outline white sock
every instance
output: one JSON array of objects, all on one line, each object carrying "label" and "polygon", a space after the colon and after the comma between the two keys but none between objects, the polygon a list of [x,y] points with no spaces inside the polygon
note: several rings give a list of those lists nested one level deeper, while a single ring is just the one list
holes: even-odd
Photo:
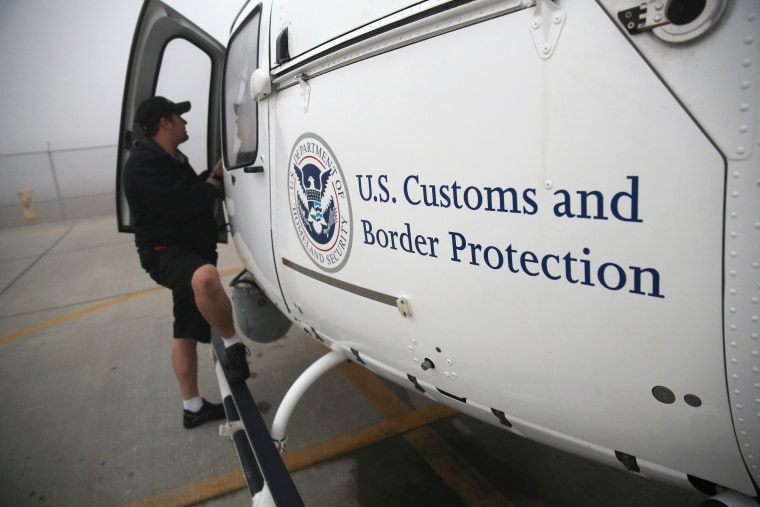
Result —
[{"label": "white sock", "polygon": [[222,337],[222,341],[224,342],[225,349],[233,345],[238,343],[242,343],[242,340],[236,335],[238,334],[234,334],[231,338],[226,338]]},{"label": "white sock", "polygon": [[203,405],[203,401],[202,397],[198,396],[187,400],[183,400],[183,405],[184,409],[192,412],[196,412],[200,411]]}]

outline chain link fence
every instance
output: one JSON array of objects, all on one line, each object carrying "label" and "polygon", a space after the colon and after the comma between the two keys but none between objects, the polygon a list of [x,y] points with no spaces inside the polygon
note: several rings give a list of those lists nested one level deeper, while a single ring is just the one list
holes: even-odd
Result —
[{"label": "chain link fence", "polygon": [[96,145],[80,147],[52,147],[48,142],[46,147],[38,150],[27,150],[15,152],[0,153],[0,228],[15,227],[32,223],[46,223],[115,213],[115,202],[114,198],[117,145]]}]

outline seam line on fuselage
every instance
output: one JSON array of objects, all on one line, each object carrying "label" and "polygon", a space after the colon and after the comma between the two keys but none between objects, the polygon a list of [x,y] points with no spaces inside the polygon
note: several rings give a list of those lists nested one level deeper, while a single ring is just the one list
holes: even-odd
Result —
[{"label": "seam line on fuselage", "polygon": [[324,274],[304,267],[285,258],[282,258],[283,265],[287,266],[297,272],[321,282],[342,290],[391,306],[396,306],[396,296],[386,294],[330,277]]}]

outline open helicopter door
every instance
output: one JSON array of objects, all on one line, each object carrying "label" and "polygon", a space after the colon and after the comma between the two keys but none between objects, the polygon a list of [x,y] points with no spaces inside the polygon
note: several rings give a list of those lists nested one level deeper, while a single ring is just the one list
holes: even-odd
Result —
[{"label": "open helicopter door", "polygon": [[[123,169],[135,138],[142,134],[134,124],[134,117],[138,104],[145,99],[155,95],[165,96],[175,102],[190,100],[193,108],[183,116],[188,122],[189,139],[181,147],[195,169],[200,172],[212,166],[220,157],[220,105],[218,100],[223,69],[224,47],[216,40],[170,7],[158,0],[146,0],[141,11],[133,39],[123,97],[117,166],[116,197],[118,228],[119,232],[135,232],[122,183]],[[220,200],[217,207],[217,222],[220,226],[219,241],[226,242],[227,238],[223,207]]]}]

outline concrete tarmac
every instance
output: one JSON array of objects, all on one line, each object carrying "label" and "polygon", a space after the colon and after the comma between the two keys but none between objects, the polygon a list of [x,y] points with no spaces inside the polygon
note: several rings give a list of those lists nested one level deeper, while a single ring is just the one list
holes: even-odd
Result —
[{"label": "concrete tarmac", "polygon": [[[139,266],[131,235],[116,233],[115,217],[104,217],[0,230],[0,506],[150,506],[177,505],[240,506],[252,504],[230,439],[219,436],[217,422],[191,430],[182,429],[180,393],[171,368],[171,293],[155,285]],[[351,362],[326,373],[306,394],[291,418],[284,460],[307,506],[462,506],[573,507],[577,506],[654,507],[696,506],[707,497],[695,491],[655,483],[625,471],[590,462],[526,440],[433,403],[415,393],[385,382]],[[325,352],[318,343],[293,327],[283,339],[267,344],[250,343],[253,375],[247,382],[269,427],[281,398],[298,375]],[[200,348],[200,384],[203,397],[218,403],[220,396],[208,349]],[[243,268],[232,246],[221,246],[219,266],[225,285]]]}]

